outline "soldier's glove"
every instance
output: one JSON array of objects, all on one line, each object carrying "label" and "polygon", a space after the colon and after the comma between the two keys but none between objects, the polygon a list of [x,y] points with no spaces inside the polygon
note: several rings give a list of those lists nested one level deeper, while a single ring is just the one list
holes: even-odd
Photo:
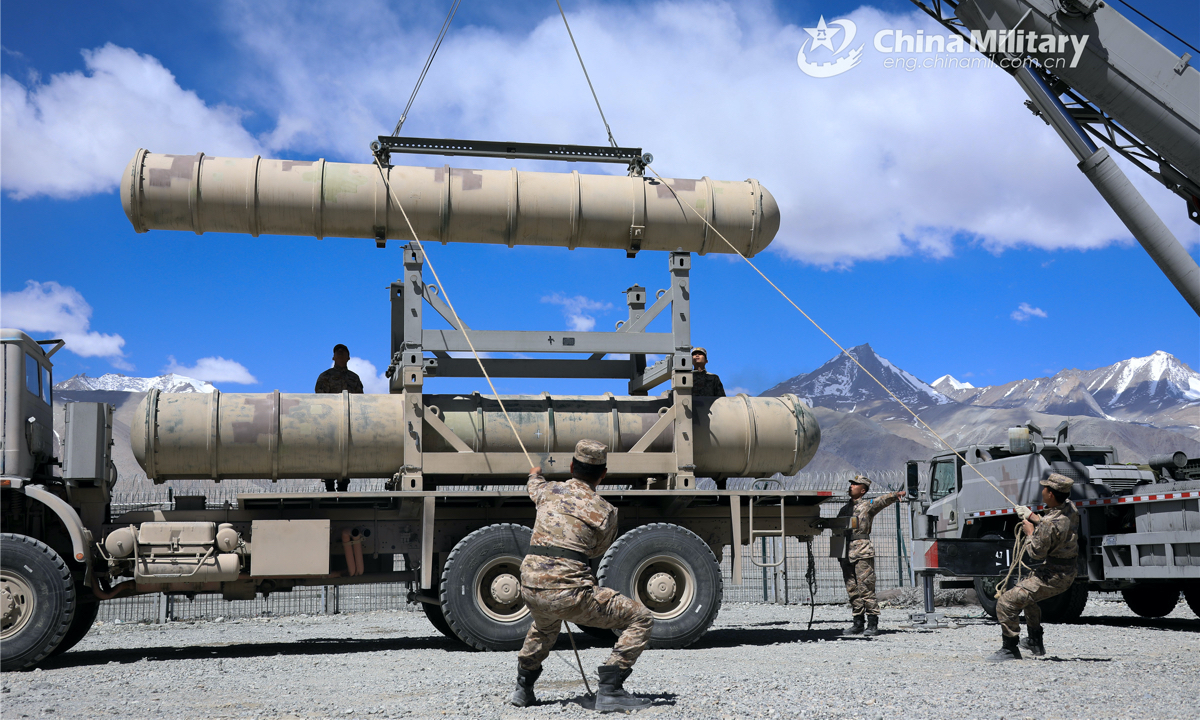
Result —
[{"label": "soldier's glove", "polygon": [[1023,521],[1027,521],[1032,512],[1028,507],[1024,506],[1017,506],[1015,510],[1019,517]]}]

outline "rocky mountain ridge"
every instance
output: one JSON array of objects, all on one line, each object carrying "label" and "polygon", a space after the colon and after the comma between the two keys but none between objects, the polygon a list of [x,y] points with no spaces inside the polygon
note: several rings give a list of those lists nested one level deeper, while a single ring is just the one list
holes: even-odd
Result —
[{"label": "rocky mountain ridge", "polygon": [[1032,420],[1045,428],[1052,428],[1065,419],[1072,421],[1070,439],[1077,443],[1115,446],[1121,459],[1135,461],[1162,452],[1184,451],[1190,456],[1200,456],[1200,375],[1171,355],[1161,351],[1142,358],[1132,358],[1095,370],[1066,369],[1053,376],[977,388],[946,374],[928,385],[877,354],[868,344],[847,351],[921,417],[917,421],[843,353],[812,372],[794,377],[766,391],[763,395],[797,394],[813,406],[822,428],[822,448],[807,470],[827,472],[900,468],[906,459],[925,459],[943,445],[938,436],[953,445],[1005,442],[1007,428]]},{"label": "rocky mountain ridge", "polygon": [[118,392],[147,392],[152,389],[173,393],[186,392],[197,392],[212,393],[216,388],[208,382],[172,373],[150,378],[131,377],[115,373],[108,373],[99,377],[90,377],[85,374],[79,374],[54,385],[54,391],[86,392],[91,391]]}]

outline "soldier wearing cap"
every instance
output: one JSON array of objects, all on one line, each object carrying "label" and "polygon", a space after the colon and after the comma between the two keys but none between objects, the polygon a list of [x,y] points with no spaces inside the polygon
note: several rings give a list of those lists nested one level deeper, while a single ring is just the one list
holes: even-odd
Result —
[{"label": "soldier wearing cap", "polygon": [[[347,391],[353,394],[361,394],[365,391],[360,377],[347,367],[351,356],[347,346],[339,343],[333,347],[333,366],[320,374],[315,385],[314,393],[340,393]],[[350,482],[349,478],[337,479],[328,478],[323,480],[327,492],[333,492],[336,484],[338,492],[345,492],[348,488]]]},{"label": "soldier wearing cap", "polygon": [[707,355],[705,348],[697,347],[692,350],[692,357],[694,369],[693,374],[693,396],[727,397],[725,391],[718,375],[706,371]]},{"label": "soldier wearing cap", "polygon": [[542,664],[557,640],[562,621],[622,631],[606,663],[599,667],[599,687],[594,708],[599,711],[630,711],[648,707],[651,702],[629,695],[622,686],[633,665],[648,643],[653,622],[652,614],[645,606],[606,587],[599,587],[589,561],[602,556],[617,536],[617,510],[595,491],[606,475],[607,446],[585,438],[577,443],[571,465],[571,478],[561,482],[545,480],[538,467],[533,468],[526,487],[538,510],[528,551],[521,567],[521,594],[534,619],[519,654],[517,686],[510,698],[511,704],[524,708],[537,702],[532,688],[542,671]]},{"label": "soldier wearing cap", "polygon": [[[987,659],[994,662],[1021,659],[1020,646],[1037,656],[1045,655],[1039,602],[1066,591],[1075,581],[1078,550],[1078,513],[1069,498],[1073,481],[1064,475],[1052,473],[1041,482],[1043,503],[1049,508],[1041,517],[1027,507],[1019,505],[1016,510],[1022,521],[1021,529],[1028,538],[1028,556],[1036,560],[1046,559],[1044,563],[1034,569],[1032,574],[1001,594],[997,601],[997,618],[1002,628],[1002,648]],[[1019,617],[1023,609],[1028,630],[1028,640],[1018,642],[1020,634]]]},{"label": "soldier wearing cap", "polygon": [[874,548],[870,536],[874,517],[885,508],[895,503],[905,495],[904,491],[893,492],[870,500],[864,498],[870,487],[872,481],[864,475],[856,475],[850,482],[850,499],[839,512],[838,517],[851,517],[855,519],[855,527],[847,531],[848,543],[844,543],[842,556],[839,560],[853,615],[853,625],[844,631],[843,635],[856,635],[873,636],[878,634],[879,606],[875,596],[876,577]]}]

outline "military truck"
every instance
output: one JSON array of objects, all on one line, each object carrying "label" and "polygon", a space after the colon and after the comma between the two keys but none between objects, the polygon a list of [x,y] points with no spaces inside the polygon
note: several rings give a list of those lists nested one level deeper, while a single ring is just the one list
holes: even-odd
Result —
[{"label": "military truck", "polygon": [[[795,397],[692,397],[690,274],[692,252],[729,252],[716,231],[750,255],[769,244],[778,226],[778,208],[757,181],[651,180],[637,173],[641,150],[553,146],[554,159],[592,159],[598,151],[630,163],[629,177],[392,167],[385,155],[374,165],[137,154],[123,179],[123,204],[137,231],[159,228],[372,237],[380,248],[409,234],[408,219],[427,240],[603,247],[634,253],[665,249],[666,287],[651,296],[640,284],[623,291],[629,317],[610,332],[472,330],[449,308],[443,291],[427,280],[425,250],[410,234],[397,257],[399,276],[387,290],[392,308],[390,394],[148,393],[131,426],[132,453],[155,483],[173,480],[388,478],[384,492],[272,492],[240,494],[235,505],[210,510],[202,497],[175,496],[172,509],[112,513],[109,499],[117,478],[111,458],[113,408],[100,403],[68,403],[61,452],[52,451],[51,360],[62,341],[37,341],[16,330],[3,330],[3,456],[0,523],[0,651],[5,670],[27,667],[76,644],[93,624],[100,600],[151,593],[216,594],[233,601],[310,586],[403,582],[439,632],[482,650],[518,649],[531,620],[519,593],[519,570],[536,512],[523,487],[531,463],[552,479],[566,479],[575,442],[588,437],[609,445],[609,481],[600,490],[620,511],[620,536],[597,564],[599,582],[640,600],[655,613],[654,647],[684,647],[701,637],[716,616],[722,597],[721,556],[730,546],[734,582],[741,578],[742,546],[760,537],[810,537],[841,521],[820,519],[819,505],[832,493],[783,489],[772,480],[747,489],[725,489],[725,480],[796,473],[815,455],[820,431],[807,407]],[[423,392],[427,377],[482,377],[484,367],[490,377],[604,378],[625,383],[628,395],[556,396],[436,395]],[[445,318],[452,330],[428,328],[422,318],[428,308]],[[670,332],[646,330],[660,314]],[[698,478],[713,478],[711,489],[698,489]],[[443,141],[461,153],[465,141]]]},{"label": "military truck", "polygon": [[937,454],[927,461],[908,461],[907,485],[912,496],[912,568],[929,580],[939,576],[941,587],[973,587],[984,610],[994,617],[996,609],[995,591],[1010,567],[1019,517],[997,489],[1016,502],[1041,512],[1040,481],[1053,471],[1074,479],[1071,498],[1080,516],[1077,580],[1068,591],[1040,603],[1047,622],[1068,622],[1081,616],[1090,591],[1120,591],[1130,609],[1142,617],[1162,617],[1174,610],[1182,594],[1193,611],[1200,615],[1200,460],[1178,452],[1151,457],[1145,464],[1122,464],[1114,447],[1076,444],[1069,442],[1069,421],[1065,421],[1049,436],[1032,422],[1008,430],[1008,444],[971,445]]}]

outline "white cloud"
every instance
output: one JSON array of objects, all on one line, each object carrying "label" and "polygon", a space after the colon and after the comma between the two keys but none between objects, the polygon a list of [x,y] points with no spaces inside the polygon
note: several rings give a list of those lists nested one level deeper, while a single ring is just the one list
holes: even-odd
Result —
[{"label": "white cloud", "polygon": [[82,52],[86,71],[55,74],[45,84],[38,81],[35,74],[26,85],[6,74],[0,77],[0,152],[4,158],[0,187],[17,200],[38,195],[69,198],[115,189],[123,170],[139,147],[170,153],[190,153],[202,150],[210,154],[246,156],[261,152],[258,142],[241,126],[242,111],[225,106],[210,107],[193,92],[181,88],[173,75],[155,58],[109,44]]},{"label": "white cloud", "polygon": [[364,392],[370,394],[387,394],[389,390],[389,379],[385,376],[378,373],[375,365],[367,360],[357,357],[351,357],[347,364],[349,369],[358,375],[363,384]]},{"label": "white cloud", "polygon": [[169,356],[169,363],[164,372],[177,374],[214,383],[249,384],[256,384],[260,382],[239,362],[221,357],[211,357],[201,358],[191,367],[179,364],[173,356]]},{"label": "white cloud", "polygon": [[[885,68],[870,39],[880,28],[947,32],[918,10],[893,16],[865,6],[850,14],[866,47],[860,66],[837,78],[815,79],[800,73],[795,56],[817,14],[798,25],[784,24],[770,6],[686,0],[632,5],[584,4],[569,17],[617,140],[655,153],[658,171],[669,177],[759,178],[781,207],[782,227],[772,249],[801,261],[832,265],[911,254],[948,256],[962,237],[995,251],[1018,246],[1085,249],[1132,241],[1127,231],[1076,167],[1075,160],[1053,131],[1024,108],[1020,87],[999,68],[897,70]],[[379,0],[321,6],[289,0],[231,1],[224,6],[225,25],[242,51],[241,72],[229,77],[231,90],[273,117],[276,126],[256,140],[240,124],[241,110],[210,106],[178,84],[156,59],[110,45],[84,54],[88,73],[55,74],[46,84],[3,78],[3,187],[18,197],[41,193],[63,196],[110,189],[138,145],[164,152],[250,155],[262,151],[364,161],[366,142],[393,127],[407,95],[384,90],[412,87],[440,21],[418,4],[388,5]],[[539,17],[527,14],[503,29],[459,24],[451,28],[403,130],[406,135],[604,144],[603,129],[560,19],[551,7]],[[1134,183],[1185,245],[1200,244],[1200,230],[1185,218],[1180,201],[1150,177],[1119,160]],[[449,158],[451,164],[506,168],[511,162]],[[544,162],[541,167],[560,172],[573,168]],[[581,172],[616,172],[584,165]]]},{"label": "white cloud", "polygon": [[611,303],[596,301],[583,296],[565,296],[559,292],[542,298],[540,302],[561,305],[564,316],[567,318],[569,329],[579,332],[587,332],[594,329],[597,320],[590,312],[605,311],[612,308]]},{"label": "white cloud", "polygon": [[1033,317],[1047,318],[1047,313],[1041,309],[1030,305],[1022,301],[1017,310],[1012,311],[1010,317],[1017,321],[1023,321]]},{"label": "white cloud", "polygon": [[24,290],[4,293],[0,298],[0,324],[33,333],[46,333],[66,341],[65,349],[83,357],[102,357],[119,369],[132,370],[133,366],[126,362],[122,350],[126,340],[117,334],[106,334],[89,330],[93,309],[76,289],[53,281],[42,283],[29,279]]}]

